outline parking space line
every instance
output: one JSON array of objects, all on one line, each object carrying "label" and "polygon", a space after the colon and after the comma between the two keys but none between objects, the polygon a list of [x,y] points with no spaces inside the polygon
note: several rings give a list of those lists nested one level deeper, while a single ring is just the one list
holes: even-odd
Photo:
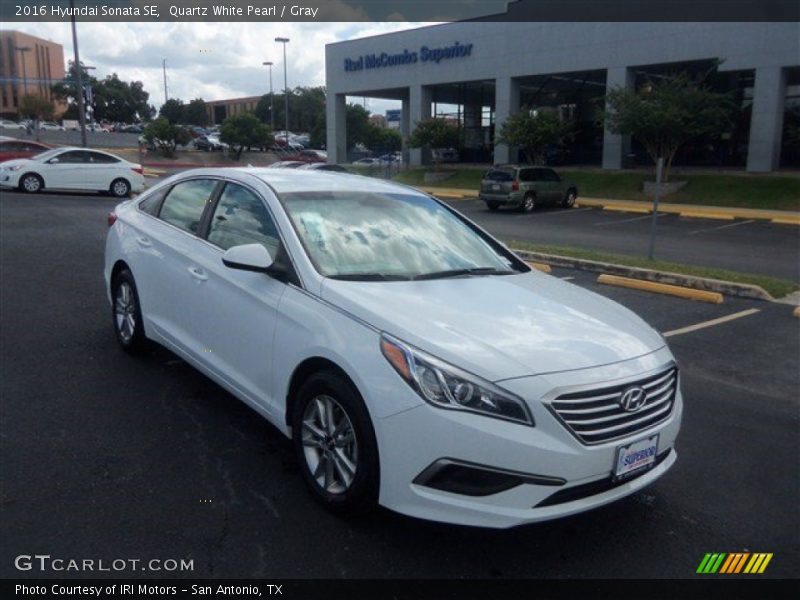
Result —
[{"label": "parking space line", "polygon": [[[649,219],[653,218],[651,213],[646,215],[625,219],[619,220],[594,223],[593,226],[603,226],[614,225],[631,222],[637,221],[645,219]],[[666,216],[667,213],[658,213],[656,217]]]},{"label": "parking space line", "polygon": [[755,219],[750,219],[715,227],[701,229],[692,231],[687,233],[687,235],[693,235],[705,232],[715,231],[738,226],[755,222]]},{"label": "parking space line", "polygon": [[575,214],[581,212],[595,210],[593,207],[583,207],[579,208],[573,208],[568,210],[552,211],[545,213],[541,213],[537,215],[537,218],[548,216],[554,216]]},{"label": "parking space line", "polygon": [[567,281],[576,279],[572,276],[567,276],[565,277],[561,277],[560,279]]},{"label": "parking space line", "polygon": [[684,334],[710,327],[718,325],[758,313],[761,309],[748,309],[736,313],[688,326],[662,333],[664,337],[670,337]]}]

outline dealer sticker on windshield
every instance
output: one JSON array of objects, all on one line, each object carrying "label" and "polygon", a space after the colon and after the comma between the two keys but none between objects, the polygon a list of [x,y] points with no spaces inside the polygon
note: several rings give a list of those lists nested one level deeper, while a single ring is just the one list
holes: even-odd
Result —
[{"label": "dealer sticker on windshield", "polygon": [[657,434],[650,437],[622,446],[617,449],[617,455],[614,473],[614,479],[617,480],[625,479],[653,467],[657,456],[659,435]]}]

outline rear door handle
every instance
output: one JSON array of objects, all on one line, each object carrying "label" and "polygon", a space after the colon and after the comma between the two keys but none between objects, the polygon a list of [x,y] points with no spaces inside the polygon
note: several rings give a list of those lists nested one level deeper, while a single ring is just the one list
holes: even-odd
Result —
[{"label": "rear door handle", "polygon": [[204,272],[202,269],[195,267],[188,267],[187,269],[192,276],[193,277],[198,280],[203,281],[207,280],[208,276]]},{"label": "rear door handle", "polygon": [[144,237],[136,237],[136,240],[139,244],[140,245],[144,247],[148,247],[152,246],[152,244],[148,238]]}]

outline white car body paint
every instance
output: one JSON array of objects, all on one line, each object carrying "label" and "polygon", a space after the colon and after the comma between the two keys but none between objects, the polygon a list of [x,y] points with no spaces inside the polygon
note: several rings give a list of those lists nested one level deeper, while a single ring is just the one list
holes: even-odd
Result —
[{"label": "white car body paint", "polygon": [[[535,270],[508,276],[384,282],[345,281],[326,278],[315,269],[277,196],[296,191],[367,191],[422,195],[415,190],[369,178],[336,173],[251,168],[243,169],[199,169],[171,177],[137,199],[120,204],[107,239],[105,265],[107,290],[116,264],[123,260],[136,279],[146,336],[166,346],[265,417],[287,436],[293,435],[286,422],[287,396],[293,372],[304,360],[321,356],[344,370],[363,397],[375,430],[380,456],[380,504],[396,511],[425,519],[489,527],[508,527],[581,512],[628,495],[662,476],[676,460],[674,445],[682,417],[682,399],[677,375],[672,405],[667,417],[656,425],[622,438],[590,445],[580,442],[555,415],[550,404],[560,393],[631,385],[675,364],[663,338],[627,309],[603,297]],[[222,249],[138,209],[139,203],[173,184],[191,178],[220,178],[243,185],[263,198],[302,285],[283,283],[264,274],[230,269],[221,264]],[[532,426],[462,411],[442,409],[427,402],[402,379],[380,352],[382,331],[523,398],[536,424]],[[443,458],[564,480],[559,487],[526,482],[504,491],[477,497],[436,489],[413,482],[428,466]],[[610,479],[619,446],[657,433],[660,462],[641,476],[590,495],[548,506],[535,506],[556,491]],[[503,297],[503,311],[497,311],[497,297]]]}]

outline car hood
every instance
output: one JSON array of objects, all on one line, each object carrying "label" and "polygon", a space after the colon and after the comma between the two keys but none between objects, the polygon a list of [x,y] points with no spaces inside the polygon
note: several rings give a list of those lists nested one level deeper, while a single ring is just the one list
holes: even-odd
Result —
[{"label": "car hood", "polygon": [[594,367],[631,359],[656,351],[665,345],[663,338],[640,318],[624,307],[599,295],[538,272],[506,276],[479,276],[421,281],[356,282],[326,279],[321,290],[323,299],[377,328],[451,363],[492,381],[539,374]]},{"label": "car hood", "polygon": [[35,161],[31,161],[30,159],[21,158],[19,159],[13,159],[1,162],[0,161],[0,166],[4,167],[11,167],[19,165],[25,165]]}]

